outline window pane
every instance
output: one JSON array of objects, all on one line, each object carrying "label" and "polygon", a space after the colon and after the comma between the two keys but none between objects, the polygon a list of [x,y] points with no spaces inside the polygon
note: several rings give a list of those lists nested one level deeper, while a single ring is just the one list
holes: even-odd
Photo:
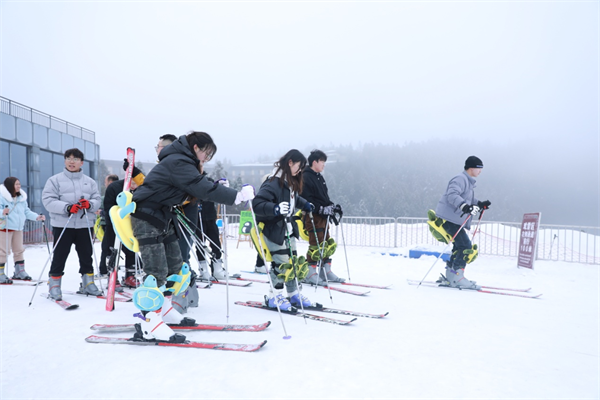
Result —
[{"label": "window pane", "polygon": [[62,153],[67,152],[65,151],[74,147],[73,141],[74,137],[66,133],[63,133],[61,134],[62,138]]},{"label": "window pane", "polygon": [[84,140],[76,137],[74,139],[74,143],[73,147],[76,148],[77,148],[83,152],[84,154],[84,159],[86,160],[90,158],[85,153],[85,145]]},{"label": "window pane", "polygon": [[0,137],[7,139],[14,140],[16,139],[16,132],[15,117],[2,113],[0,113]]},{"label": "window pane", "polygon": [[84,162],[83,167],[82,165],[82,170],[85,175],[90,176],[90,163],[88,162]]},{"label": "window pane", "polygon": [[40,183],[43,187],[46,182],[53,174],[53,157],[52,153],[44,151],[40,151]]},{"label": "window pane", "polygon": [[32,123],[28,121],[17,118],[17,140],[22,143],[27,144],[31,144],[33,137],[33,132]]},{"label": "window pane", "polygon": [[64,157],[63,155],[53,154],[53,175],[57,174],[63,171],[64,167],[65,169]]},{"label": "window pane", "polygon": [[15,144],[10,144],[10,176],[17,177],[20,181],[22,186],[27,187],[28,185],[27,157],[27,147]]},{"label": "window pane", "polygon": [[48,146],[48,130],[46,127],[36,124],[33,125],[34,133],[34,143],[41,148],[47,148]]},{"label": "window pane", "polygon": [[48,131],[49,135],[49,147],[51,150],[64,153],[62,149],[61,134],[61,133],[53,129],[49,129]]},{"label": "window pane", "polygon": [[85,141],[85,150],[82,149],[84,152],[86,160],[93,161],[97,161],[94,143],[87,141]]},{"label": "window pane", "polygon": [[9,143],[4,141],[0,141],[0,179],[4,180],[5,178],[9,176]]}]

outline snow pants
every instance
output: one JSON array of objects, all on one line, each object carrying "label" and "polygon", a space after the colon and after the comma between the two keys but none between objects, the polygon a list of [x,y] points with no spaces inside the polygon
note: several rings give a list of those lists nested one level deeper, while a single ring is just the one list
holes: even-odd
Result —
[{"label": "snow pants", "polygon": [[[465,229],[461,229],[454,239],[452,253],[449,261],[447,262],[447,266],[455,270],[464,269],[466,265],[464,250],[471,249],[472,245],[467,233]],[[460,228],[460,225],[447,221],[443,225],[444,229],[453,237]]]},{"label": "snow pants", "polygon": [[[317,239],[315,236],[315,229],[318,237],[318,243],[321,248],[323,243],[323,242],[330,238],[330,234],[327,228],[327,218],[313,213],[314,225],[307,213],[304,218],[304,229],[308,232],[309,238],[309,246],[317,246]],[[310,250],[306,256],[307,262],[310,264],[314,264],[318,263],[318,260],[313,260],[310,255]],[[327,230],[327,234],[325,238],[325,230]]]},{"label": "snow pants", "polygon": [[78,255],[79,261],[79,273],[83,275],[93,273],[93,265],[92,258],[93,250],[90,236],[93,228],[78,228],[80,229],[71,228],[53,227],[54,245],[54,250],[49,275],[53,277],[59,277],[63,276],[66,262],[71,250],[72,245],[75,245],[75,249]]},{"label": "snow pants", "polygon": [[[0,264],[5,264],[12,248],[13,255],[14,262],[22,261],[24,260],[23,231],[0,230]],[[7,245],[7,240],[8,242],[8,248]]]},{"label": "snow pants", "polygon": [[[278,271],[278,266],[287,262],[290,260],[290,250],[287,245],[287,239],[282,246],[270,241],[265,235],[264,240],[272,258],[272,266],[269,270],[269,276],[274,288],[278,290],[283,289],[284,284],[286,289],[287,293],[293,293],[298,289],[295,279],[285,283],[284,280],[277,277],[282,271]],[[295,237],[291,236],[290,239],[291,250],[295,256],[296,253],[296,241]]]}]

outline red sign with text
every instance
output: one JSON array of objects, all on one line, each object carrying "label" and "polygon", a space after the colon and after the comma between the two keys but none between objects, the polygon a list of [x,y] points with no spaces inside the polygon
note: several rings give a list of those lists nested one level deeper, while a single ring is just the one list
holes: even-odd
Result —
[{"label": "red sign with text", "polygon": [[537,238],[541,217],[541,213],[527,213],[529,214],[524,214],[521,229],[518,258],[518,266],[533,269],[534,260],[536,259]]}]

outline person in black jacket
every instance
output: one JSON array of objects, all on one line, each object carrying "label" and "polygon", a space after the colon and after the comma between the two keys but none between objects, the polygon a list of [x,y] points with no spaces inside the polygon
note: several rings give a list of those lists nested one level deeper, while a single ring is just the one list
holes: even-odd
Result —
[{"label": "person in black jacket", "polygon": [[[110,209],[117,204],[117,197],[123,190],[124,184],[124,180],[116,180],[107,187],[103,201],[103,208],[104,212],[107,216],[105,220],[104,236],[101,244],[100,271],[101,275],[107,274],[107,259],[111,254],[110,248],[115,246],[115,242],[116,236],[112,222],[110,217],[108,217]],[[133,288],[137,287],[138,283],[135,277],[135,254],[123,245],[121,249],[125,255],[125,260],[126,272],[124,281],[124,285]],[[132,180],[130,189],[133,193],[137,187],[137,183]],[[123,292],[123,289],[117,280],[116,292]],[[115,266],[118,266],[118,259]]]},{"label": "person in black jacket", "polygon": [[[182,335],[175,335],[173,331],[167,324],[186,324],[196,322],[189,319],[184,320],[183,316],[171,306],[171,294],[177,295],[184,291],[189,281],[189,267],[183,263],[175,229],[176,217],[174,209],[182,204],[190,197],[202,200],[209,200],[230,205],[253,199],[255,190],[249,185],[245,185],[240,192],[209,181],[201,173],[202,165],[213,157],[218,148],[209,134],[202,132],[192,132],[181,136],[170,145],[165,147],[159,154],[159,162],[144,179],[144,183],[133,193],[133,200],[136,204],[136,210],[131,216],[131,223],[134,235],[138,241],[145,274],[144,288],[138,288],[139,298],[134,295],[134,304],[142,311],[141,320],[141,336],[145,339],[155,339],[177,341],[186,340]],[[151,308],[144,303],[144,290],[161,299],[159,295],[164,291],[164,304],[158,310],[155,303]],[[160,289],[152,291],[154,284]]]},{"label": "person in black jacket", "polygon": [[[262,231],[265,244],[271,255],[272,261],[269,274],[275,293],[270,292],[267,301],[268,306],[274,308],[278,307],[284,311],[290,311],[292,307],[310,306],[311,302],[299,292],[295,277],[297,272],[299,281],[303,279],[307,272],[304,257],[296,258],[296,238],[298,238],[298,227],[292,217],[296,208],[311,212],[315,207],[298,194],[302,191],[302,172],[306,164],[306,159],[302,153],[294,149],[289,151],[275,163],[275,168],[272,175],[262,184],[252,203],[258,225],[264,224]],[[280,292],[285,285],[287,293],[287,298]]]},{"label": "person in black jacket", "polygon": [[[331,271],[331,256],[335,250],[335,243],[329,233],[329,224],[332,219],[336,221],[335,214],[342,215],[342,209],[340,205],[336,205],[330,200],[326,183],[322,174],[328,157],[323,151],[313,150],[308,158],[308,165],[303,172],[303,190],[302,194],[304,198],[314,204],[316,212],[313,213],[314,224],[307,212],[304,216],[303,223],[309,237],[309,249],[307,253],[307,259],[309,270],[305,282],[315,285],[324,285],[328,282],[342,282],[346,280],[339,277]],[[317,271],[318,262],[321,258],[321,254],[323,254],[321,269]],[[316,229],[318,240],[315,236]],[[328,234],[324,237],[326,230]]]}]

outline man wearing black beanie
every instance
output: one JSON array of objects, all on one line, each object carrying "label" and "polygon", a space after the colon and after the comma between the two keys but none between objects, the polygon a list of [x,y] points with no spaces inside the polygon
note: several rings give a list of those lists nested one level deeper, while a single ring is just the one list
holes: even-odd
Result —
[{"label": "man wearing black beanie", "polygon": [[[464,272],[467,262],[471,262],[476,254],[468,235],[465,231],[470,229],[472,216],[477,214],[481,210],[488,209],[491,204],[490,200],[478,201],[474,194],[475,183],[483,167],[483,162],[477,156],[469,156],[465,162],[464,171],[451,179],[444,194],[439,201],[435,211],[436,215],[444,221],[442,226],[452,238],[456,234],[453,244],[452,254],[446,266],[446,281],[441,283],[454,287],[468,289],[481,289],[478,285],[464,277]],[[460,228],[464,225],[464,229]]]}]

